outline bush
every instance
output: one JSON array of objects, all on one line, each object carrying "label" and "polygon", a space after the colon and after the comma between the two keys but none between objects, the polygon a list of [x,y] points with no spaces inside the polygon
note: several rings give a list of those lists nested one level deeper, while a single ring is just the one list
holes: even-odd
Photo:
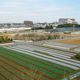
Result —
[{"label": "bush", "polygon": [[78,54],[73,57],[72,58],[80,61],[80,54]]},{"label": "bush", "polygon": [[10,38],[1,36],[0,39],[0,43],[12,42],[13,40]]},{"label": "bush", "polygon": [[75,55],[75,58],[79,60],[80,60],[80,55]]}]

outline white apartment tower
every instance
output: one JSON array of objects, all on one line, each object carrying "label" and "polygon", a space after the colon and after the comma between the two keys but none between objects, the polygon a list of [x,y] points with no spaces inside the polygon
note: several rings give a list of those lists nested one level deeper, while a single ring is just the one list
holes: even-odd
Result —
[{"label": "white apartment tower", "polygon": [[76,20],[72,18],[60,18],[59,20],[59,24],[77,24]]}]

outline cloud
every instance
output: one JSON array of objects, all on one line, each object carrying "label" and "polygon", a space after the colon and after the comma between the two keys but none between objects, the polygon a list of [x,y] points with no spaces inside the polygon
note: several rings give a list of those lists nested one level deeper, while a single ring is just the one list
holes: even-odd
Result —
[{"label": "cloud", "polygon": [[6,11],[0,11],[0,15],[10,14],[10,12]]},{"label": "cloud", "polygon": [[4,18],[7,22],[8,16],[10,21],[11,21],[11,19],[17,18],[15,19],[19,21],[20,19],[22,20],[27,18],[29,19],[33,19],[37,20],[37,19],[41,20],[45,19],[43,20],[49,20],[47,19],[51,20],[61,17],[74,16],[72,17],[76,16],[77,13],[77,16],[79,12],[80,14],[80,10],[78,8],[78,11],[76,11],[77,9],[70,5],[66,5],[68,4],[64,5],[65,4],[61,3],[57,0],[59,2],[56,2],[56,0],[1,0],[0,7],[0,18],[2,19],[3,16]]}]

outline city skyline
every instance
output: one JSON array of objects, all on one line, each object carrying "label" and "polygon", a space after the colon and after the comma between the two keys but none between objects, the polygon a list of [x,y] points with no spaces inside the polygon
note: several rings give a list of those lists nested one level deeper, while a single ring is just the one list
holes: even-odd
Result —
[{"label": "city skyline", "polygon": [[80,9],[79,9],[80,7],[79,2],[80,4],[80,0],[0,0],[0,23],[11,22],[21,22],[25,20],[30,20],[34,22],[52,22],[56,21],[60,18],[74,18],[80,23],[79,15],[80,13]]}]

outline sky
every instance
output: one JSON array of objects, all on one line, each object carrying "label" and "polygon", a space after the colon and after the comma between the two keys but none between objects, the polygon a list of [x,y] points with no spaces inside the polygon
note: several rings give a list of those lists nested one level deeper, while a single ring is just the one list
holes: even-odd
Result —
[{"label": "sky", "polygon": [[5,23],[12,22],[10,23],[15,22],[23,22],[25,20],[30,20],[34,22],[34,23],[39,22],[51,22],[58,21],[59,18],[75,18],[76,20],[76,21],[80,22],[80,0],[0,0],[0,23]]}]

